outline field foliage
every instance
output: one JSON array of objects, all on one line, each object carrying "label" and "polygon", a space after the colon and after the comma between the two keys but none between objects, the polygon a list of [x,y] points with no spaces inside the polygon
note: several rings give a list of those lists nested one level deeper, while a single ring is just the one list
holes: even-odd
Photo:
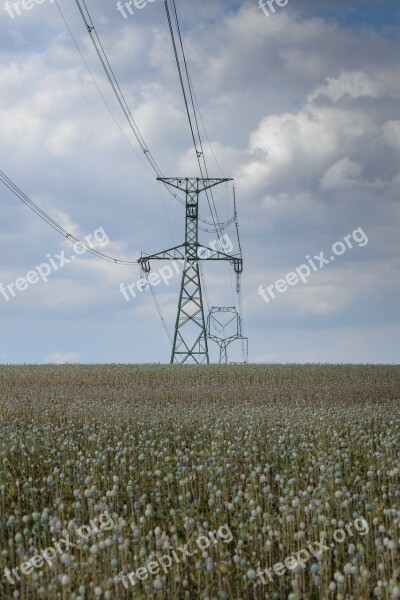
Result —
[{"label": "field foliage", "polygon": [[[400,366],[332,366],[316,365],[200,367],[117,366],[0,367],[0,598],[83,600],[87,599],[273,599],[278,600],[400,598]],[[209,548],[126,590],[119,579],[119,572],[128,573],[188,542],[191,548],[196,537],[227,524],[233,536],[232,542],[214,544]],[[66,535],[76,542],[78,528],[107,510],[116,525],[112,531],[97,531],[85,542],[58,557],[51,568],[47,563],[11,586],[2,570],[14,568]],[[306,547],[306,542],[332,540],[333,531],[361,517],[368,522],[369,534],[351,536],[307,561],[305,568],[298,567],[264,584],[256,574]]]}]

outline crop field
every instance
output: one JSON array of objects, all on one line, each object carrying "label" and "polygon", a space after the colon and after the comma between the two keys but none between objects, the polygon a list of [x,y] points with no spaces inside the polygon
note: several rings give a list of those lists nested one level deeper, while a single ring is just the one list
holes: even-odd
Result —
[{"label": "crop field", "polygon": [[353,366],[297,365],[183,367],[182,366],[0,366],[0,597],[8,599],[189,599],[359,600],[400,598],[400,366]]}]

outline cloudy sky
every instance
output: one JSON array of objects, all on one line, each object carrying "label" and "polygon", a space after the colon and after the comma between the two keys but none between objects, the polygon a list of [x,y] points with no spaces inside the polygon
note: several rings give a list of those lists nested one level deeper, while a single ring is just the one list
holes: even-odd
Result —
[{"label": "cloudy sky", "polygon": [[[400,98],[400,8],[397,0],[291,0],[266,16],[256,1],[177,0],[191,75],[214,154],[205,146],[211,176],[235,178],[245,268],[242,282],[244,333],[248,335],[251,362],[400,362],[399,290]],[[102,228],[107,238],[99,236],[99,249],[119,258],[137,259],[141,252],[157,252],[183,241],[184,216],[181,205],[159,187],[152,173],[145,168],[136,142],[109,87],[74,1],[57,0],[99,90],[91,77],[54,2],[32,3],[29,11],[10,1],[0,9],[0,169],[47,213],[74,234],[81,238]],[[119,287],[139,280],[139,268],[113,265],[86,254],[51,272],[46,283],[32,275],[39,265],[73,255],[73,248],[0,184],[0,290],[0,363],[86,362],[169,362],[171,346],[149,292],[126,300]],[[141,132],[165,176],[198,176],[162,0],[154,0],[124,19],[114,0],[87,0],[87,5],[114,70]],[[212,306],[230,306],[237,302],[230,265],[224,264],[205,269],[209,301]],[[161,283],[155,288],[169,328],[173,330],[180,280],[176,273],[168,285]],[[329,260],[321,269],[311,269],[306,283],[278,284],[282,292],[270,287],[316,255]],[[232,190],[223,185],[215,197],[221,221],[232,214]],[[259,286],[271,288],[276,298],[260,296]],[[215,233],[201,233],[205,246],[216,239]],[[29,273],[33,283],[15,285]],[[210,218],[204,201],[203,217]],[[228,233],[236,244],[232,228]]]}]

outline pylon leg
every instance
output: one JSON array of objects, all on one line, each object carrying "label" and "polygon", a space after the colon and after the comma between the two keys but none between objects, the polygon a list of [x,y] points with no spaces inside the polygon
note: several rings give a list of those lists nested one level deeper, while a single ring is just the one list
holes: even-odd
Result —
[{"label": "pylon leg", "polygon": [[228,358],[227,349],[227,345],[224,343],[222,343],[220,347],[220,351],[219,364],[228,364]]},{"label": "pylon leg", "polygon": [[174,340],[171,358],[171,364],[176,363],[182,364],[186,363],[209,364],[208,349],[205,320],[203,308],[200,276],[199,263],[197,262],[188,261],[182,275],[182,281],[176,323]]}]

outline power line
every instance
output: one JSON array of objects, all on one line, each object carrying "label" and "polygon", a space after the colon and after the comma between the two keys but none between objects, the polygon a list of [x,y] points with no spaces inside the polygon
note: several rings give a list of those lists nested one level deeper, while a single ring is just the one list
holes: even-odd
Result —
[{"label": "power line", "polygon": [[[87,29],[96,52],[99,58],[105,73],[120,106],[145,156],[157,178],[163,177],[162,173],[157,163],[149,149],[134,119],[111,65],[96,29],[85,1],[75,0],[82,18]],[[171,342],[173,342],[154,289],[150,285],[156,307],[164,327]],[[62,12],[60,8],[61,14],[74,42],[85,65],[87,65]],[[176,193],[172,192],[170,188],[166,186],[170,194],[183,205],[183,202]],[[160,188],[165,211],[170,231],[172,236],[172,230],[167,213],[163,196]],[[102,97],[100,90],[92,76],[94,82]]]},{"label": "power line", "polygon": [[[139,261],[133,261],[122,259],[118,259],[105,254],[87,245],[65,229],[48,215],[25,194],[0,170],[0,181],[18,198],[39,217],[56,231],[72,243],[77,244],[88,252],[101,259],[114,264],[125,265],[137,265]],[[172,337],[169,331],[153,286],[150,284],[152,295],[158,312],[165,330],[170,341],[172,344]]]},{"label": "power line", "polygon": [[[114,264],[125,265],[137,265],[139,261],[134,261],[122,259],[118,259],[98,251],[80,240],[75,236],[66,230],[58,223],[54,220],[38,206],[25,194],[0,170],[0,181],[18,198],[41,219],[49,225],[56,231],[72,243],[77,244],[96,257]],[[165,330],[170,341],[172,344],[172,337],[169,331],[153,286],[150,284],[152,295],[158,312]]]},{"label": "power line", "polygon": [[123,259],[118,259],[98,251],[80,240],[64,228],[37,205],[8,178],[3,171],[0,170],[0,181],[20,200],[41,219],[61,235],[74,244],[78,244],[88,252],[108,262],[124,265],[137,265],[139,261],[135,261]]},{"label": "power line", "polygon": [[[182,72],[181,62],[179,58],[177,45],[169,7],[169,1],[165,0],[165,7],[171,38],[182,91],[187,115],[197,160],[202,178],[204,178],[203,167],[201,161],[202,158],[207,179],[209,176],[198,123],[196,110],[188,68],[183,43],[175,2],[175,0],[172,0],[172,11],[179,40],[181,51],[187,82],[187,86],[189,91],[195,125],[194,127],[191,113],[189,107],[189,102]],[[206,194],[210,211],[215,229],[218,235],[222,238],[222,232],[219,226],[219,220],[212,192],[210,189],[211,201],[207,189]],[[196,127],[197,139],[194,130]]]},{"label": "power line", "polygon": [[153,158],[139,130],[127,103],[116,78],[113,70],[105,52],[90,15],[84,0],[83,1],[84,11],[80,0],[76,0],[76,3],[94,46],[109,82],[135,136],[140,146],[156,175],[159,177],[161,172],[156,162]]},{"label": "power line", "polygon": [[[183,74],[174,33],[168,1],[166,0],[165,5],[166,12],[171,38],[176,63],[190,129],[200,173],[204,179],[203,165],[207,178],[209,178],[208,170],[202,142],[196,108],[199,108],[193,85],[190,76],[185,54],[179,21],[175,1],[176,0],[172,0],[172,10],[179,41],[190,98],[194,122],[193,124],[191,113],[189,107],[189,102],[184,81]],[[205,189],[212,220],[212,224],[202,218],[199,219],[207,225],[212,225],[217,233],[218,236],[221,240],[224,228],[229,227],[229,221],[222,226],[219,220],[212,189],[209,190]],[[207,291],[206,280],[202,265],[200,265],[200,279],[202,283],[205,298],[208,311],[210,310],[210,304]],[[197,222],[197,226],[206,231],[210,231],[202,227]],[[205,130],[204,123],[199,110],[200,117]],[[197,136],[195,135],[195,129]]]},{"label": "power line", "polygon": [[[204,172],[209,177],[197,114],[198,112],[211,151],[219,169],[222,172],[211,145],[204,123],[188,68],[183,43],[180,25],[174,0],[164,0],[165,4],[172,42],[192,137],[201,175],[204,179]],[[160,181],[164,179],[157,163],[149,149],[136,123],[119,84],[96,29],[86,4],[86,0],[76,0],[77,6],[105,73],[124,115],[152,170]],[[201,221],[207,225],[212,226],[220,239],[224,229],[235,223],[240,253],[241,249],[235,199],[234,200],[234,216],[222,224],[219,219],[212,190],[205,190],[212,219],[212,223],[202,218]],[[93,77],[88,67],[59,6],[56,0],[57,5],[80,55],[108,109],[112,113]],[[169,5],[169,1],[171,1],[173,18],[178,36],[179,42],[187,84],[184,83],[183,71],[178,53]],[[167,333],[170,337],[158,300],[152,288],[153,298]],[[209,305],[203,272],[201,272],[207,304]],[[173,197],[183,204],[182,200],[168,188]],[[172,231],[163,199],[164,206],[171,235]],[[193,119],[191,114],[186,87],[190,97]],[[239,278],[238,274],[237,291],[240,293]],[[211,230],[201,227],[198,223],[199,228],[207,232]],[[113,115],[112,115],[118,126],[120,126]]]},{"label": "power line", "polygon": [[200,262],[200,275],[201,277],[204,294],[205,297],[208,310],[209,312],[210,310],[210,305],[207,288],[206,284],[205,277],[203,269],[203,266]]},{"label": "power line", "polygon": [[195,92],[189,73],[189,78],[190,84],[192,88],[193,94],[199,115],[203,128],[209,147],[218,168],[222,176],[225,177],[225,175],[222,169],[218,160],[217,159],[211,144],[205,125],[199,105]]},{"label": "power line", "polygon": [[[233,192],[234,210],[235,226],[240,256],[242,256],[242,252],[240,239],[238,218],[236,202],[236,190],[233,182]],[[237,288],[238,300],[239,314],[243,329],[243,309],[242,294],[240,282],[240,274],[237,274]],[[242,337],[241,342],[243,360],[245,361],[246,352],[244,343],[244,339]]]},{"label": "power line", "polygon": [[[163,177],[161,171],[147,145],[131,112],[109,61],[86,4],[83,0],[84,11],[79,0],[75,0],[78,8],[109,82],[128,122],[141,148],[151,167],[151,171],[155,173],[157,177]],[[147,168],[146,164],[133,148],[104,97],[82,53],[70,27],[59,5],[58,0],[55,0],[60,13],[76,48],[94,84],[113,119],[125,138],[132,150],[142,163]],[[200,220],[206,224],[214,227],[213,231],[219,231],[220,236],[228,224],[223,223],[210,223],[201,217]],[[200,117],[212,153],[219,167],[219,165],[210,143],[201,113],[199,112]],[[179,202],[184,206],[184,202],[178,195],[166,186],[168,192]],[[198,104],[194,89],[190,81],[191,90],[198,108]],[[201,231],[210,232],[210,230],[199,225]],[[188,72],[189,80],[190,76]]]},{"label": "power line", "polygon": [[[176,8],[175,0],[172,0],[176,27],[177,28],[180,44],[187,80],[196,127],[197,134],[201,151],[201,156],[207,177],[209,177],[209,175],[205,155],[200,132],[197,116],[196,106],[194,99],[194,89],[192,84],[188,67],[185,54],[179,21]],[[214,217],[211,209],[210,210],[217,233],[220,221],[218,217],[213,195],[213,190],[210,188],[211,202],[215,214],[215,218],[218,226],[214,222]],[[210,205],[210,201],[208,197],[208,190],[206,190],[207,199],[209,204]],[[219,235],[222,236],[222,232],[220,228]],[[200,169],[202,176],[204,175]]]},{"label": "power line", "polygon": [[[156,177],[161,179],[163,176],[162,172],[144,139],[134,118],[119,84],[106,52],[94,24],[85,1],[86,0],[75,0],[80,13],[107,78],[121,108],[136,139],[144,154],[144,155]],[[166,186],[170,194],[180,203],[184,204],[183,200]]]},{"label": "power line", "polygon": [[173,343],[173,339],[166,323],[166,321],[163,315],[162,310],[160,305],[155,291],[153,286],[149,281],[149,284],[153,298],[154,301],[159,315],[161,319],[163,325],[169,339],[171,343]]},{"label": "power line", "polygon": [[89,67],[81,51],[74,35],[59,4],[57,0],[54,1],[60,13],[65,25],[76,48],[89,74],[98,92],[104,103],[112,118],[124,137],[133,152],[145,168],[150,172],[153,172],[143,160],[141,156],[135,150],[126,134],[122,128],[109,105],[96,81],[96,80]]},{"label": "power line", "polygon": [[238,217],[236,203],[236,193],[235,186],[233,183],[233,190],[234,210],[234,219],[237,236],[238,245],[239,249],[240,255],[242,255],[241,243],[240,241],[239,228]]},{"label": "power line", "polygon": [[[202,164],[203,162],[205,174],[209,177],[207,165],[197,115],[198,111],[212,153],[219,169],[222,171],[213,151],[201,114],[191,78],[189,73],[176,6],[175,0],[165,0],[165,6],[172,43],[186,110],[197,160],[202,178],[204,177]],[[219,237],[222,237],[222,225],[219,219],[212,192],[210,189],[211,201],[207,192],[207,198],[213,223],[200,219],[208,225],[213,225]],[[234,214],[231,220],[227,214],[228,220],[223,226],[229,230],[229,226],[234,223],[236,232],[240,258],[242,259],[242,252],[239,231],[238,217],[237,213],[235,188],[233,186],[233,194]],[[240,282],[240,274],[242,270],[239,266],[236,272],[237,276],[236,289],[238,295],[239,313],[240,321],[242,318],[242,302]],[[171,4],[176,29],[179,40],[181,54],[184,68],[182,68],[174,32],[169,4]],[[204,274],[202,268],[200,268],[200,276],[205,292],[206,302],[209,309],[209,303]],[[242,338],[242,348],[243,356],[245,357],[244,343]],[[185,72],[186,80],[186,86],[184,80],[183,71]],[[191,104],[192,114],[188,105]]]},{"label": "power line", "polygon": [[168,214],[165,201],[164,195],[162,191],[162,187],[161,182],[157,181],[159,188],[160,194],[162,201],[165,214],[171,237],[172,243],[175,244],[174,234],[173,233],[170,220]]}]

